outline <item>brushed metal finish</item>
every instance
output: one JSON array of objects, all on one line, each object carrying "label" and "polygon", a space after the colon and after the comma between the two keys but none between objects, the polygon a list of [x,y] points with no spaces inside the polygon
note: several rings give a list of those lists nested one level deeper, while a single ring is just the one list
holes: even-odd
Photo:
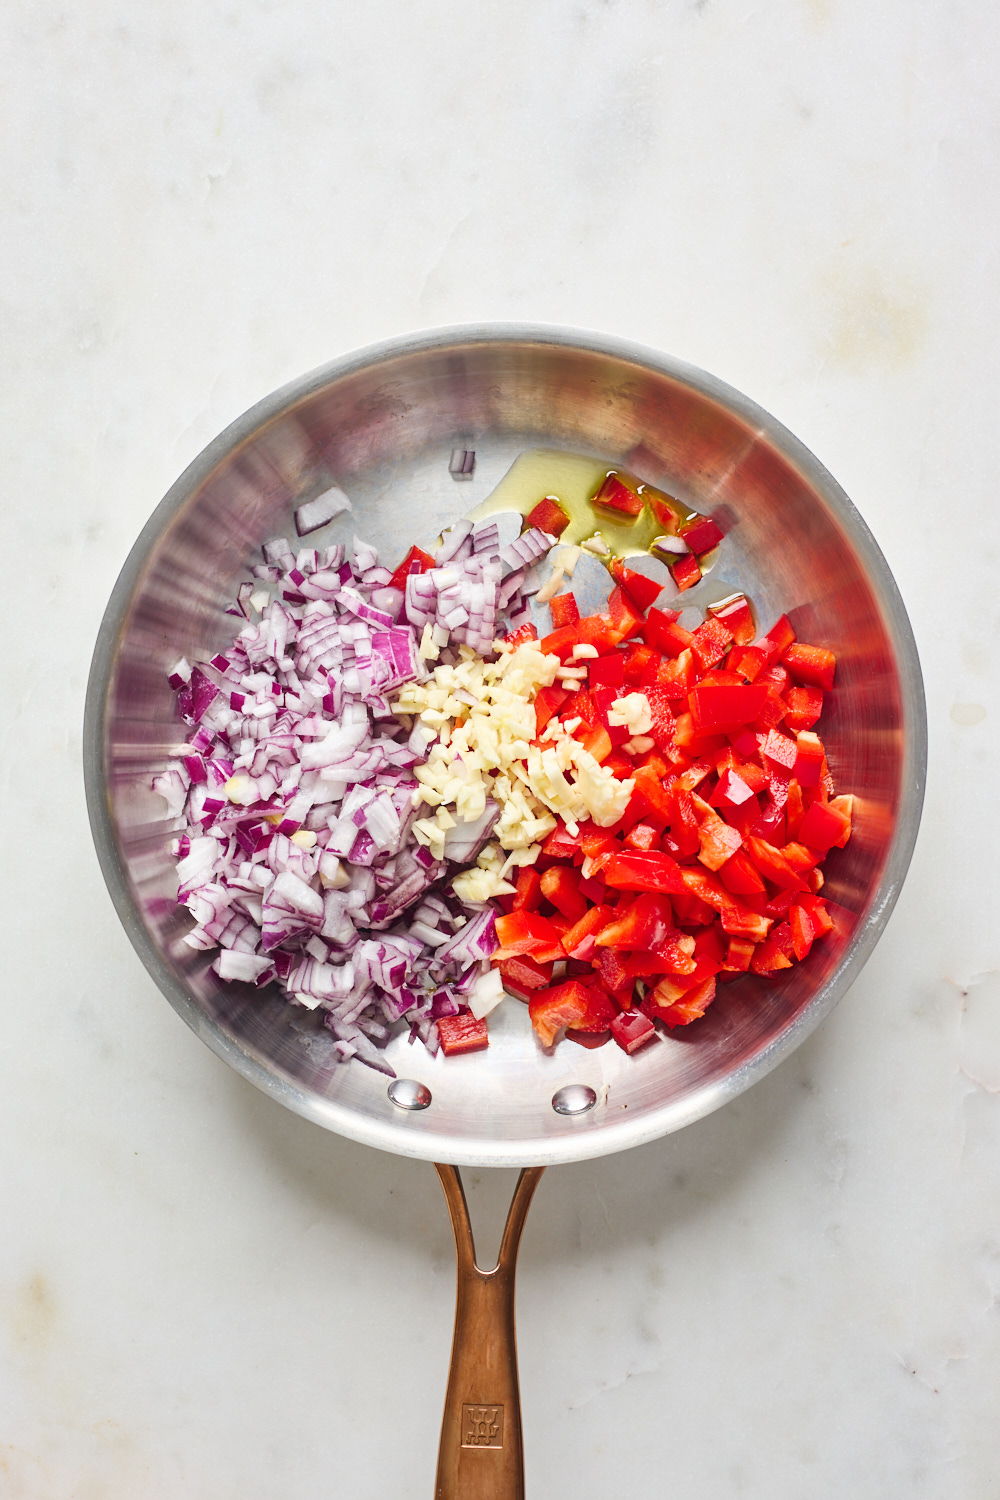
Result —
[{"label": "brushed metal finish", "polygon": [[434,1500],[524,1500],[524,1471],[515,1323],[515,1277],[517,1253],[526,1216],[544,1167],[523,1169],[512,1198],[496,1267],[484,1271],[476,1263],[474,1242],[461,1176],[454,1166],[436,1164],[447,1202],[455,1240],[457,1267],[456,1311],[450,1371],[443,1416]]},{"label": "brushed metal finish", "polygon": [[[684,1126],[739,1094],[780,1061],[827,1015],[863,966],[896,900],[914,845],[923,794],[926,736],[920,666],[905,610],[883,556],[848,497],[810,452],[766,412],[716,378],[657,353],[604,336],[528,325],[484,325],[419,333],[346,356],[271,395],[231,425],[188,468],[152,515],[121,572],[99,634],[88,688],[84,755],[89,814],[105,878],[127,933],[153,978],[181,1016],[220,1056],[287,1107],[354,1140],[415,1157],[463,1164],[517,1166],[575,1160],[621,1150]],[[224,611],[264,539],[293,532],[291,508],[335,480],[352,496],[355,511],[316,535],[322,543],[359,533],[395,557],[483,499],[520,451],[542,445],[607,458],[726,520],[729,535],[715,571],[684,599],[693,605],[744,588],[766,624],[788,611],[801,638],[827,644],[838,653],[838,681],[822,726],[838,788],[857,794],[856,833],[847,848],[830,854],[825,891],[840,907],[839,927],[807,960],[770,982],[750,976],[724,988],[703,1022],[627,1056],[615,1047],[539,1052],[523,1006],[508,1003],[493,1014],[489,1050],[459,1059],[421,1059],[421,1074],[434,1099],[425,1111],[404,1114],[388,1098],[385,1079],[358,1064],[337,1067],[318,1023],[274,995],[216,981],[209,962],[180,943],[191,919],[176,905],[170,828],[150,784],[181,734],[164,671],[181,652],[193,659],[226,645],[237,623]],[[570,1082],[592,1086],[601,1102],[584,1116],[559,1116],[550,1102]],[[457,486],[447,472],[455,446],[476,451],[474,476]],[[413,1071],[413,1052],[401,1041],[388,1054],[403,1075]]]}]

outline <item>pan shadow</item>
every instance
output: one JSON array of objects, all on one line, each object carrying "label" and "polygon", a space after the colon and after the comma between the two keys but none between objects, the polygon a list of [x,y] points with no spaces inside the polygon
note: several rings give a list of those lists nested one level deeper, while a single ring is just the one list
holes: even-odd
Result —
[{"label": "pan shadow", "polygon": [[[721,1208],[748,1176],[770,1173],[795,1137],[799,1112],[814,1072],[822,1072],[823,1029],[741,1097],[673,1135],[615,1155],[551,1168],[541,1182],[526,1224],[520,1261],[543,1275],[553,1266],[564,1267],[568,1244],[580,1245],[581,1206],[600,1203],[602,1254],[612,1254],[634,1243],[654,1243],[667,1229]],[[228,1070],[222,1070],[236,1112],[243,1117],[247,1134],[256,1139],[266,1169],[308,1203],[311,1220],[352,1224],[366,1242],[381,1241],[433,1260],[452,1255],[452,1239],[445,1205],[433,1166],[363,1146],[335,1135],[281,1107]],[[516,1169],[468,1168],[461,1170],[481,1266],[493,1266],[517,1174]]]}]

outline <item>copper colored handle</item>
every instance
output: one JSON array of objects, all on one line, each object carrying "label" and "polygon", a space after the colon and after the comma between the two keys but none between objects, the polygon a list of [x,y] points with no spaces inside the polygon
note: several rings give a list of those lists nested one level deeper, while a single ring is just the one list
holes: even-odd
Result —
[{"label": "copper colored handle", "polygon": [[516,1256],[528,1208],[544,1167],[522,1170],[510,1206],[496,1268],[485,1272],[476,1264],[474,1243],[461,1176],[455,1166],[436,1165],[444,1189],[455,1238],[457,1262],[457,1300],[451,1364],[440,1441],[435,1500],[523,1500],[525,1491],[514,1306]]}]

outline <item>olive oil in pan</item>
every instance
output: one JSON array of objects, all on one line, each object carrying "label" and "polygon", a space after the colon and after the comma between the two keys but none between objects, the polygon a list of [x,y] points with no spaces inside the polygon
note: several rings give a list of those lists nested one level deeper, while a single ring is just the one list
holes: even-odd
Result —
[{"label": "olive oil in pan", "polygon": [[[468,516],[474,523],[504,512],[516,512],[526,517],[545,496],[556,499],[571,519],[559,538],[560,544],[578,544],[598,534],[608,547],[608,561],[651,553],[656,537],[674,533],[695,514],[685,505],[608,462],[557,450],[535,449],[520,455],[487,499]],[[609,473],[616,473],[620,480],[647,502],[638,517],[617,519],[592,502]],[[671,512],[672,524],[659,520],[648,502],[652,496]]]}]

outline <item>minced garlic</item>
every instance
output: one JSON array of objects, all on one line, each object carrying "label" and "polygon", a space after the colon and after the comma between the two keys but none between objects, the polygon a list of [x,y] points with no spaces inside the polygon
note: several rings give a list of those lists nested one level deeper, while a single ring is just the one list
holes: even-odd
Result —
[{"label": "minced garlic", "polygon": [[489,797],[501,807],[492,842],[482,851],[476,866],[457,877],[455,891],[465,900],[481,900],[514,889],[504,878],[511,865],[534,862],[541,842],[561,817],[571,831],[588,818],[604,828],[614,825],[626,809],[635,783],[617,779],[557,720],[549,721],[542,746],[537,744],[533,700],[538,690],[563,678],[565,669],[557,656],[542,653],[537,642],[526,642],[513,649],[498,641],[496,660],[485,661],[469,648],[461,646],[457,665],[439,664],[425,682],[404,685],[393,708],[396,713],[419,716],[421,722],[438,733],[425,764],[414,768],[421,787],[415,798],[438,812],[415,821],[413,835],[440,858],[447,827],[482,817]]}]

